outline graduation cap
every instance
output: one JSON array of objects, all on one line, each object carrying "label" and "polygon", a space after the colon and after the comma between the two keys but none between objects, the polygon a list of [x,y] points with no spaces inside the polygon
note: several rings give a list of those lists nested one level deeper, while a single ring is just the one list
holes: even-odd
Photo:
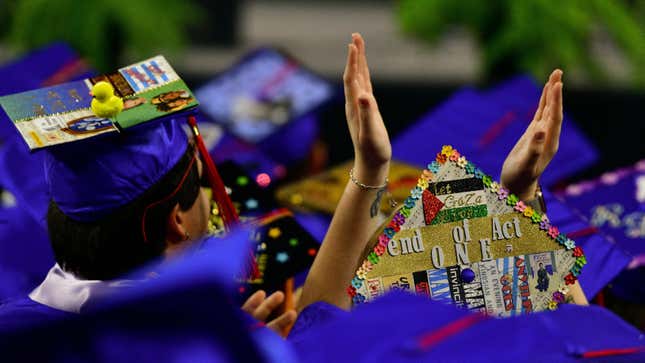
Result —
[{"label": "graduation cap", "polygon": [[[177,113],[181,111],[192,129],[205,166],[205,173],[213,190],[213,195],[229,228],[238,219],[198,130],[194,114],[189,111],[199,105],[192,93],[163,56],[157,56],[119,69],[115,72],[86,79],[1,97],[0,104],[14,124],[31,150],[49,147],[44,157],[46,178],[51,197],[65,214],[79,221],[97,220],[133,200],[153,185],[173,167],[186,150],[188,142]],[[114,93],[113,97],[120,97],[123,110],[109,118],[97,116],[98,109],[89,94],[90,89],[95,90],[93,86],[106,85]],[[78,140],[86,140],[81,144],[76,146]],[[116,135],[120,130],[124,130],[123,135]]]},{"label": "graduation cap", "polygon": [[587,262],[585,273],[579,276],[580,284],[586,295],[591,298],[597,294],[625,269],[632,259],[631,255],[626,252],[607,235],[589,223],[589,220],[585,218],[578,212],[564,203],[552,193],[547,190],[543,190],[543,196],[547,206],[549,219],[552,224],[557,225],[561,232],[566,234],[568,238],[575,239],[577,245],[583,249]]},{"label": "graduation cap", "polygon": [[269,291],[281,289],[285,281],[310,267],[319,249],[319,244],[297,221],[291,212],[285,209],[279,209],[262,217],[252,235],[255,243],[255,257],[260,272],[256,279],[249,281],[251,290],[263,289]]},{"label": "graduation cap", "polygon": [[[76,52],[65,43],[54,43],[32,51],[19,59],[0,67],[0,77],[3,81],[0,85],[0,96],[25,91],[32,89],[85,78],[94,75],[93,71],[84,60],[80,58]],[[0,139],[5,140],[14,136],[15,134],[9,121],[4,114],[0,114]]]},{"label": "graduation cap", "polygon": [[305,68],[293,57],[281,51],[270,48],[260,48],[246,55],[227,71],[197,90],[196,95],[202,103],[204,112],[216,122],[223,125],[236,136],[247,142],[257,145],[261,151],[280,163],[290,164],[303,158],[308,152],[318,133],[317,119],[313,114],[334,97],[336,91],[329,82]]},{"label": "graduation cap", "polygon": [[503,319],[497,319],[474,313],[405,293],[393,292],[369,304],[359,306],[350,313],[335,312],[312,305],[312,309],[307,308],[300,314],[299,319],[318,319],[308,314],[324,314],[323,320],[305,330],[298,332],[295,327],[290,339],[301,360],[308,362],[500,362],[534,361],[555,362],[623,362],[643,361],[645,357],[645,344],[642,339],[642,333],[607,310],[597,307],[565,306],[557,311],[532,314]]},{"label": "graduation cap", "polygon": [[[242,271],[244,257],[248,250],[248,230],[232,232],[226,239],[206,240],[198,251],[163,265],[150,266],[134,274],[131,280],[136,280],[152,269],[157,272],[157,277],[141,281],[127,289],[122,289],[87,313],[70,318],[58,317],[43,324],[31,325],[27,323],[11,331],[0,331],[0,355],[3,361],[46,361],[57,362],[82,361],[101,362],[122,361],[167,362],[188,361],[221,362],[255,361],[262,362],[294,362],[294,356],[288,345],[276,334],[260,327],[231,302],[234,286],[233,277]],[[39,349],[32,349],[36,341]],[[20,311],[20,306],[14,306],[15,310]]]},{"label": "graduation cap", "polygon": [[[3,282],[0,282],[0,300],[14,296],[25,294],[40,282],[54,261],[44,226],[44,221],[49,199],[42,166],[42,153],[30,154],[12,123],[4,113],[0,111],[0,189],[6,189],[15,199],[15,205],[0,207],[0,269]],[[87,64],[70,47],[63,43],[55,43],[33,51],[17,60],[0,67],[0,79],[4,80],[0,85],[0,96],[45,86],[84,78],[94,74]]]},{"label": "graduation cap", "polygon": [[359,267],[347,290],[355,304],[370,300],[392,289],[413,291],[439,301],[452,302],[459,306],[497,316],[509,316],[556,308],[569,299],[567,286],[574,283],[586,262],[583,252],[573,241],[551,224],[545,215],[533,209],[503,187],[452,146],[444,145],[434,160],[429,163],[401,208],[379,231],[369,245],[366,258]]},{"label": "graduation cap", "polygon": [[[525,130],[532,118],[540,95],[540,90],[533,81],[524,76],[511,80],[483,94],[468,88],[461,90],[393,139],[393,159],[424,167],[424,155],[439,148],[444,144],[459,145],[464,154],[477,155],[479,165],[484,169],[496,172],[500,171],[505,157]],[[562,126],[560,148],[552,161],[558,168],[548,168],[541,177],[541,183],[548,186],[592,164],[597,158],[597,153],[594,147],[583,135],[569,118],[565,117]],[[434,135],[430,139],[425,135]]]},{"label": "graduation cap", "polygon": [[645,232],[643,228],[645,219],[645,161],[642,160],[631,166],[607,172],[594,180],[584,181],[569,185],[556,193],[556,197],[568,207],[574,210],[580,215],[595,229],[608,236],[609,244],[623,251],[624,257],[622,263],[616,263],[614,267],[622,269],[626,267],[634,270],[630,273],[625,273],[626,281],[614,281],[614,285],[622,287],[615,291],[628,300],[635,301],[645,301],[645,292],[641,287],[641,281],[645,267]]}]

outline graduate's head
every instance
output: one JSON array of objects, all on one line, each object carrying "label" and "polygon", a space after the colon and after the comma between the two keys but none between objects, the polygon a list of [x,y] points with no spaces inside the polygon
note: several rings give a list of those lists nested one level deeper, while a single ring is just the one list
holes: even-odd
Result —
[{"label": "graduate's head", "polygon": [[208,201],[200,185],[202,166],[195,150],[177,121],[172,120],[139,126],[121,133],[102,136],[51,149],[45,157],[45,171],[51,197],[48,215],[48,229],[56,260],[63,269],[86,279],[114,279],[152,260],[182,249],[205,234],[210,209]]}]

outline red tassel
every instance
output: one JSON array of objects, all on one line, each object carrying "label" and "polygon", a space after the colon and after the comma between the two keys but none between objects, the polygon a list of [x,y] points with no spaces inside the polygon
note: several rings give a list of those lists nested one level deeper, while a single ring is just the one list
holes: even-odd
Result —
[{"label": "red tassel", "polygon": [[212,192],[213,201],[217,204],[224,222],[225,229],[228,231],[239,222],[239,217],[226,191],[225,186],[209,153],[205,145],[202,137],[197,126],[196,118],[191,114],[188,118],[188,122],[195,136],[196,143],[203,161],[204,171],[208,179]]},{"label": "red tassel", "polygon": [[[230,231],[235,225],[239,223],[239,217],[232,202],[227,193],[225,186],[207,149],[198,128],[196,119],[194,115],[188,115],[188,122],[193,132],[197,146],[203,162],[203,170],[206,174],[212,191],[212,199],[219,209],[224,223],[225,230]],[[250,266],[248,266],[248,277],[252,279],[259,277],[259,269],[252,250],[250,252]]]}]

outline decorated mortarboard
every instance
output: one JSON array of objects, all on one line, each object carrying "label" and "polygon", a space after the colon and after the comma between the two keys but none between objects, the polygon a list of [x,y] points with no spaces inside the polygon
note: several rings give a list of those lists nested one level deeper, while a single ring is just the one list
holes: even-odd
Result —
[{"label": "decorated mortarboard", "polygon": [[258,221],[259,225],[253,230],[252,239],[255,244],[255,257],[258,267],[259,274],[249,282],[251,290],[263,289],[269,291],[280,289],[286,280],[309,268],[317,255],[320,245],[298,222],[290,211],[286,209],[278,209],[264,216]]},{"label": "decorated mortarboard", "polygon": [[[44,227],[46,214],[50,199],[48,194],[42,166],[42,153],[29,153],[25,147],[23,141],[5,112],[0,112],[0,136],[2,143],[0,150],[0,186],[10,191],[15,197],[19,207],[26,210],[40,225]],[[56,43],[33,51],[18,60],[0,68],[0,79],[5,80],[0,86],[0,96],[87,78],[97,75],[76,52],[64,43]],[[31,225],[32,221],[28,219],[25,224]]]},{"label": "decorated mortarboard", "polygon": [[317,121],[313,114],[332,99],[337,92],[330,83],[304,67],[293,57],[279,50],[268,48],[260,48],[245,56],[228,70],[195,92],[202,105],[203,111],[216,122],[223,125],[236,136],[247,142],[258,145],[261,150],[281,163],[289,163],[302,159],[308,152],[318,133]]},{"label": "decorated mortarboard", "polygon": [[645,256],[645,160],[641,160],[632,166],[604,173],[598,179],[574,183],[555,193],[557,197],[570,207],[578,212],[595,227],[600,229],[611,237],[614,242],[635,258]]},{"label": "decorated mortarboard", "polygon": [[[0,104],[31,150],[93,137],[107,133],[115,133],[120,129],[124,129],[197,106],[198,103],[192,93],[162,55],[120,69],[114,73],[0,97]],[[106,94],[105,100],[99,97],[98,92]],[[110,112],[113,108],[121,110],[120,112]],[[94,98],[90,95],[90,90],[95,93]]]},{"label": "decorated mortarboard", "polygon": [[347,290],[355,304],[371,300],[391,289],[408,290],[429,296],[431,299],[452,302],[459,306],[497,316],[508,316],[555,308],[569,299],[569,285],[575,283],[586,261],[583,251],[573,241],[551,224],[546,216],[528,206],[455,149],[446,144],[423,172],[401,207],[370,243],[366,256]]},{"label": "decorated mortarboard", "polygon": [[[642,280],[645,264],[645,160],[641,160],[632,166],[618,169],[605,173],[596,179],[576,183],[556,192],[556,197],[588,222],[591,226],[607,236],[611,246],[622,250],[625,257],[621,263],[615,263],[607,268],[628,268],[612,285],[624,287],[619,291],[613,288],[622,298],[641,302],[645,300],[645,292],[642,288]],[[611,261],[605,260],[605,264],[609,265]]]},{"label": "decorated mortarboard", "polygon": [[[85,61],[79,57],[77,53],[67,45],[63,43],[55,43],[30,52],[17,60],[4,65],[0,69],[0,77],[3,81],[0,85],[0,96],[26,91],[37,88],[89,77],[95,74]],[[15,135],[12,125],[4,114],[0,114],[0,139],[4,140]]]},{"label": "decorated mortarboard", "polygon": [[[230,198],[240,217],[240,221],[249,222],[249,228],[254,229],[250,236],[253,243],[253,252],[257,265],[257,274],[248,281],[249,289],[244,288],[243,295],[245,296],[260,288],[269,291],[281,289],[286,280],[309,268],[313,262],[319,248],[319,243],[299,222],[291,211],[283,208],[279,209],[271,194],[272,188],[269,184],[261,185],[262,180],[253,179],[236,162],[228,161],[217,166]],[[211,232],[216,233],[222,230],[222,224],[217,214],[212,212],[209,225]]]},{"label": "decorated mortarboard", "polygon": [[[502,84],[482,94],[472,89],[463,89],[394,138],[392,144],[394,158],[402,161],[421,166],[425,163],[423,151],[430,152],[441,147],[445,143],[462,145],[463,154],[477,155],[479,166],[486,170],[499,171],[506,156],[526,129],[533,117],[539,101],[541,89],[528,77],[518,77]],[[578,129],[573,121],[565,116],[562,126],[559,150],[552,161],[559,168],[547,168],[539,181],[545,186],[549,186],[589,166],[597,160],[597,152],[595,148]],[[421,135],[435,135],[430,140]]]},{"label": "decorated mortarboard", "polygon": [[[278,202],[296,209],[333,214],[338,202],[341,197],[350,178],[349,174],[353,162],[346,162],[317,175],[287,185],[279,188],[276,194]],[[407,196],[410,189],[416,185],[418,177],[418,168],[402,162],[392,161],[388,177],[389,181],[387,190],[390,198],[385,198],[380,207],[382,211],[389,212],[393,210],[394,202],[402,202]]]},{"label": "decorated mortarboard", "polygon": [[[494,319],[482,314],[469,312],[447,305],[426,300],[418,296],[396,292],[384,297],[373,303],[357,307],[350,313],[335,313],[323,312],[327,317],[302,332],[294,330],[289,339],[301,360],[309,363],[324,362],[560,362],[642,362],[645,358],[645,345],[642,332],[622,320],[612,312],[596,306],[566,306],[554,312],[523,315],[505,319]],[[311,319],[306,308],[300,315],[298,319]]]}]

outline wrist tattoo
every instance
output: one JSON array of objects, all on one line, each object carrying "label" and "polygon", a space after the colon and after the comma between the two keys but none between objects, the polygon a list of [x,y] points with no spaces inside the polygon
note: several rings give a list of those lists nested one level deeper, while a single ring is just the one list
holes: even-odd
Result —
[{"label": "wrist tattoo", "polygon": [[378,214],[380,206],[380,202],[383,194],[385,193],[387,187],[383,187],[377,191],[376,197],[372,204],[371,203],[370,212],[370,217],[372,218],[376,216]]}]

